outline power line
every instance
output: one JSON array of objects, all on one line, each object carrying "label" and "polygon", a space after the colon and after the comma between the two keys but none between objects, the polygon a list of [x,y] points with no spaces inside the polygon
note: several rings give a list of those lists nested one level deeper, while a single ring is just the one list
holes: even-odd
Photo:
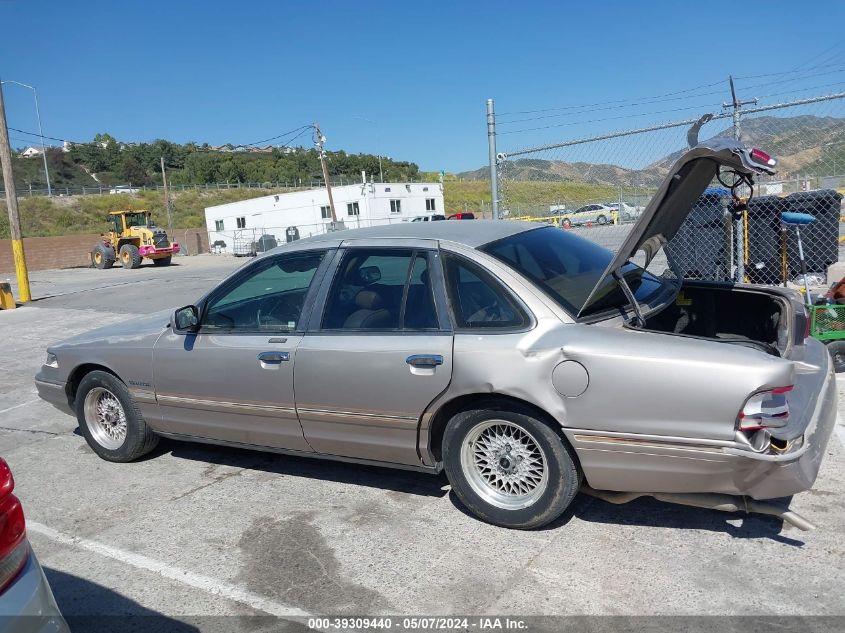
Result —
[{"label": "power line", "polygon": [[522,119],[516,119],[508,121],[497,121],[497,124],[504,125],[514,123],[578,115],[588,111],[593,112],[635,107],[681,100],[685,99],[723,94],[723,91],[711,91],[711,92],[689,95],[667,99],[648,101],[643,101],[638,103],[609,106],[601,108],[597,108],[590,106],[580,106],[582,109],[575,112],[547,115]]},{"label": "power line", "polygon": [[717,104],[703,104],[657,111],[627,114],[613,117],[609,117],[587,120],[562,123],[519,130],[510,130],[503,132],[498,132],[498,135],[512,134],[549,129],[577,125],[638,117],[668,113],[673,112],[693,110],[700,110],[710,108],[721,108],[721,103]]},{"label": "power line", "polygon": [[308,129],[314,127],[310,124],[307,124],[294,129],[284,133],[262,140],[251,143],[244,144],[244,146],[252,146],[257,145],[278,139],[279,139],[304,129]]},{"label": "power line", "polygon": [[588,104],[564,106],[534,110],[507,112],[501,113],[497,116],[503,116],[529,114],[548,112],[590,107],[612,103],[626,103],[632,101],[659,99],[666,97],[672,97],[676,95],[693,92],[700,89],[712,87],[727,82],[726,78],[717,81],[678,91],[667,93],[660,95],[654,95],[646,97],[640,97],[598,102],[594,104]]}]

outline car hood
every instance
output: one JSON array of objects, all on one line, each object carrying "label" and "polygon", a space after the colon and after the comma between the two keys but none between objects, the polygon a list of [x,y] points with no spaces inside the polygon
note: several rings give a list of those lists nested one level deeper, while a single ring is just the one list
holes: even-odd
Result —
[{"label": "car hood", "polygon": [[776,161],[767,157],[763,158],[752,154],[754,150],[733,139],[715,138],[697,145],[682,155],[675,163],[607,267],[597,281],[577,315],[581,316],[585,312],[605,279],[617,271],[641,250],[646,254],[645,268],[654,257],[676,234],[698,200],[723,167],[749,177],[758,174],[774,174]]},{"label": "car hood", "polygon": [[93,345],[104,345],[118,344],[136,346],[149,340],[151,345],[168,326],[172,310],[166,310],[102,327],[71,337],[49,347],[49,351],[66,347],[83,347]]}]

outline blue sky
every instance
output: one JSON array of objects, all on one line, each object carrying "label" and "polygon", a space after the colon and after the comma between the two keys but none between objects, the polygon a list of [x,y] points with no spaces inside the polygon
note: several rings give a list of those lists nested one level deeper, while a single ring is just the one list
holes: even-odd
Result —
[{"label": "blue sky", "polygon": [[[789,93],[799,97],[845,88],[845,46],[841,46],[845,3],[832,1],[807,4],[774,0],[742,7],[745,3],[651,2],[397,2],[375,1],[337,2],[97,1],[0,0],[0,78],[34,84],[38,89],[45,135],[88,141],[96,132],[108,132],[126,142],[164,138],[178,142],[249,143],[319,120],[330,148],[371,152],[417,162],[423,169],[457,171],[479,167],[486,162],[485,99],[493,97],[500,114],[593,104],[607,104],[704,87],[634,107],[615,109],[586,108],[500,116],[502,132],[554,124],[563,126],[500,137],[500,146],[517,147],[698,115],[728,98],[727,83],[707,87],[731,74],[747,76],[810,68],[798,82],[800,74],[737,81],[741,96],[755,96],[742,88],[762,84],[754,93]],[[36,130],[31,93],[15,86],[5,86],[9,127]],[[27,138],[13,132],[13,146],[25,146]],[[507,124],[503,121],[541,116],[551,118]]]}]

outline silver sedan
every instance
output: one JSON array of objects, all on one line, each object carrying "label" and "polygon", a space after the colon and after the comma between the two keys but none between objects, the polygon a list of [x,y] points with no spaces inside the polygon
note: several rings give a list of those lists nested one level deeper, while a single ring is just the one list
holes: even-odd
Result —
[{"label": "silver sedan", "polygon": [[544,225],[501,221],[407,223],[332,233],[285,244],[243,267],[191,305],[81,335],[50,347],[36,383],[40,396],[76,417],[88,444],[106,461],[129,462],[151,451],[161,437],[447,474],[455,494],[476,516],[500,526],[535,529],[562,514],[580,489],[617,500],[645,494],[708,507],[774,510],[758,500],[791,495],[812,487],[835,419],[836,391],[826,348],[806,335],[807,316],[799,296],[789,290],[680,280],[676,274],[656,275],[631,261],[644,252],[647,265],[678,230],[703,191],[721,171],[749,181],[757,174],[773,172],[774,159],[730,141],[713,141],[690,150],[677,163],[616,254],[569,232]]}]

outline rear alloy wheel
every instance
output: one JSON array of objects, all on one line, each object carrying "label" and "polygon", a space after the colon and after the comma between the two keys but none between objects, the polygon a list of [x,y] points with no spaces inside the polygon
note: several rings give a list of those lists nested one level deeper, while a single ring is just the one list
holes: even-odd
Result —
[{"label": "rear alloy wheel", "polygon": [[835,340],[827,344],[827,348],[832,360],[835,372],[837,373],[841,373],[845,372],[845,340]]},{"label": "rear alloy wheel", "polygon": [[605,215],[599,215],[597,218],[597,224],[602,225],[606,225],[608,221]]},{"label": "rear alloy wheel", "polygon": [[142,259],[138,247],[132,244],[124,244],[120,249],[119,253],[122,266],[126,269],[136,269],[140,267]]},{"label": "rear alloy wheel", "polygon": [[470,511],[484,521],[509,528],[526,529],[541,527],[559,517],[572,501],[580,486],[580,476],[565,441],[548,425],[529,414],[503,410],[474,410],[458,414],[448,423],[443,440],[443,459],[446,472],[455,494]]},{"label": "rear alloy wheel", "polygon": [[146,424],[137,406],[131,397],[125,385],[113,375],[103,371],[92,371],[82,379],[76,394],[76,413],[82,434],[91,448],[104,460],[116,462],[127,462],[132,461],[152,450],[158,442],[158,437]]},{"label": "rear alloy wheel", "polygon": [[151,260],[155,266],[169,266],[172,260],[172,256],[168,256],[166,257],[159,258]]}]

